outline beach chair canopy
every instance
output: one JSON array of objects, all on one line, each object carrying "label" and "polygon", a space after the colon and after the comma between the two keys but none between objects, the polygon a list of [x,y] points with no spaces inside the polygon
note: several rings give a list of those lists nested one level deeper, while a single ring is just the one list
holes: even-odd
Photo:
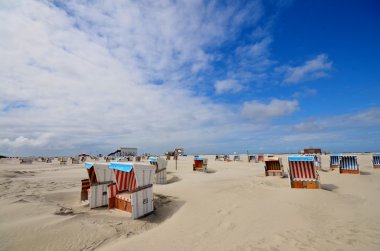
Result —
[{"label": "beach chair canopy", "polygon": [[95,163],[93,164],[97,180],[98,183],[108,183],[113,181],[113,178],[114,174],[112,170],[108,168],[109,164],[107,163]]},{"label": "beach chair canopy", "polygon": [[157,157],[152,157],[148,158],[148,161],[151,162],[157,162]]},{"label": "beach chair canopy", "polygon": [[197,160],[200,161],[205,159],[202,157],[195,157],[194,160]]}]

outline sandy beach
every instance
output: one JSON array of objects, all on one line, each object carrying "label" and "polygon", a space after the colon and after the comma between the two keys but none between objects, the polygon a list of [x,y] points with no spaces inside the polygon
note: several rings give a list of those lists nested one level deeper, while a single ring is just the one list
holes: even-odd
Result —
[{"label": "sandy beach", "polygon": [[[67,165],[52,164],[35,162],[31,165],[20,165],[16,160],[2,159],[0,166],[0,232],[1,250],[198,250],[378,250],[380,246],[380,205],[378,193],[380,192],[380,171],[372,168],[371,155],[358,154],[358,160],[361,171],[360,175],[339,174],[338,170],[330,171],[319,170],[322,189],[313,190],[303,189],[290,189],[289,178],[271,177],[264,177],[264,163],[248,163],[246,155],[242,155],[242,160],[235,162],[214,161],[214,156],[204,156],[209,158],[209,173],[192,172],[193,156],[181,157],[178,162],[178,170],[175,170],[175,160],[170,160],[168,164],[168,185],[153,185],[156,211],[152,214],[139,220],[131,220],[121,211],[102,208],[90,210],[88,204],[80,202],[80,180],[87,177],[83,164]],[[329,169],[329,157],[326,155],[322,155],[322,169]],[[289,167],[285,155],[281,155],[285,170]]]}]

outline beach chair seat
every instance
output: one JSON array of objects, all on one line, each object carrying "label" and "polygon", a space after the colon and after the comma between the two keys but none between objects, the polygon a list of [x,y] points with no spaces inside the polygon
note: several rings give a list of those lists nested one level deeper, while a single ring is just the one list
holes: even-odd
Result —
[{"label": "beach chair seat", "polygon": [[380,168],[380,154],[375,154],[374,156],[373,154],[372,160],[373,164],[373,168],[377,169]]},{"label": "beach chair seat", "polygon": [[357,162],[357,156],[342,156],[340,161],[339,170],[341,174],[360,174],[359,166]]},{"label": "beach chair seat", "polygon": [[291,185],[291,188],[297,188],[316,189],[320,188],[320,180],[319,175],[315,166],[315,162],[313,157],[307,156],[288,156],[289,167],[288,171]]},{"label": "beach chair seat", "polygon": [[265,161],[265,175],[268,176],[279,176],[283,177],[284,175],[284,171],[282,163],[281,158],[277,158],[279,159],[270,159]]}]

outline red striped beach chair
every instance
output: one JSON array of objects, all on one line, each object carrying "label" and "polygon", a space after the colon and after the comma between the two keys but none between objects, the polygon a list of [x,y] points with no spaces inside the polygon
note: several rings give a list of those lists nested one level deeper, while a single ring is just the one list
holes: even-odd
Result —
[{"label": "red striped beach chair", "polygon": [[342,156],[340,162],[339,169],[340,173],[349,174],[358,174],[360,173],[359,166],[357,162],[357,156]]},{"label": "red striped beach chair", "polygon": [[320,188],[320,184],[319,175],[315,166],[314,158],[305,156],[288,156],[289,168],[289,176],[291,184],[291,188],[300,188],[315,189]]},{"label": "red striped beach chair", "polygon": [[374,169],[380,168],[380,154],[375,154],[372,156],[373,168],[376,168]]},{"label": "red striped beach chair", "polygon": [[166,184],[167,182],[167,170],[166,172],[167,164],[167,160],[157,157],[151,157],[147,160],[151,163],[149,164],[156,166],[156,171],[154,179],[154,183],[157,184]]},{"label": "red striped beach chair", "polygon": [[265,175],[268,176],[279,176],[283,177],[284,175],[284,171],[281,158],[277,158],[277,159],[272,158],[272,159],[265,160]]},{"label": "red striped beach chair", "polygon": [[130,213],[133,220],[144,216],[150,213],[154,210],[153,201],[153,191],[152,186],[156,168],[155,166],[148,164],[132,162],[111,162],[109,167],[114,173],[114,183],[109,185],[108,188],[109,208],[115,208]]},{"label": "red striped beach chair", "polygon": [[208,160],[209,159],[200,157],[196,157],[194,158],[193,171],[196,171],[207,172],[207,164]]}]

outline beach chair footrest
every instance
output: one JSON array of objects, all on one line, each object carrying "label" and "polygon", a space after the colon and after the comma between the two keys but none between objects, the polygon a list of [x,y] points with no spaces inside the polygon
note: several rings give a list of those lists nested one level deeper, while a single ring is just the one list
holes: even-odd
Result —
[{"label": "beach chair footrest", "polygon": [[320,187],[319,181],[291,181],[291,188],[295,188],[308,189],[319,189]]}]

